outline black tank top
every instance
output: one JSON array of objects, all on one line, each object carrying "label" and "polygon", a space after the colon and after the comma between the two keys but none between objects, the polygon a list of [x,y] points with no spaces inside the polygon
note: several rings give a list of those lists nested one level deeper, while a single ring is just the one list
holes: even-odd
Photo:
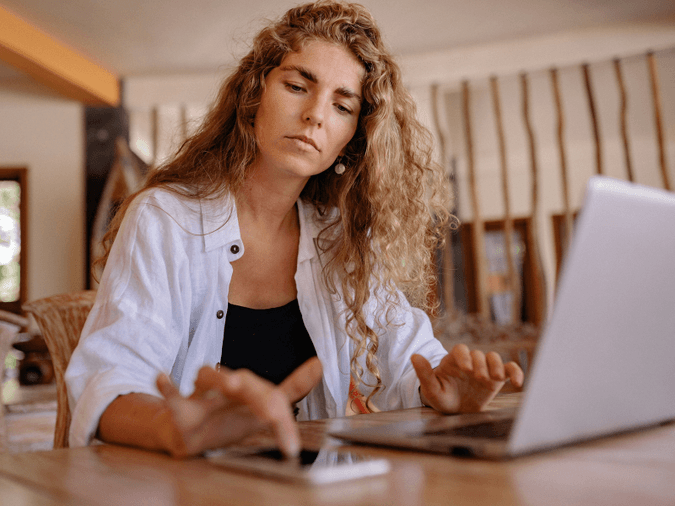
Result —
[{"label": "black tank top", "polygon": [[292,371],[308,359],[316,355],[313,344],[302,319],[298,302],[295,300],[283,306],[269,309],[253,309],[229,304],[226,319],[222,352],[220,364],[231,369],[245,368],[277,384],[281,383]]}]

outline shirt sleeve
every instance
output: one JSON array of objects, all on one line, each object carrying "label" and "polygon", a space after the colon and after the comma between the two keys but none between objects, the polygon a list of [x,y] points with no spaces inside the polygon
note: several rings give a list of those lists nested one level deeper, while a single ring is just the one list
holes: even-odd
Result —
[{"label": "shirt sleeve", "polygon": [[184,318],[190,289],[185,252],[181,246],[186,241],[181,237],[185,232],[171,214],[152,193],[142,195],[128,208],[112,248],[98,289],[97,298],[84,327],[79,343],[72,356],[66,372],[66,379],[72,416],[70,435],[70,446],[87,445],[95,435],[100,417],[110,403],[118,396],[133,392],[159,395],[155,385],[155,378],[159,372],[170,373],[182,341],[181,336],[188,334]]},{"label": "shirt sleeve", "polygon": [[[435,368],[447,353],[444,347],[434,336],[431,323],[425,312],[411,306],[403,294],[398,291],[396,303],[392,305],[390,312],[380,316],[381,325],[373,327],[379,338],[377,356],[377,363],[384,388],[373,399],[374,406],[382,410],[403,409],[422,405],[418,390],[420,383],[411,361],[411,355],[418,354],[424,356]],[[375,378],[369,374],[363,374],[369,385],[375,385]],[[366,396],[372,389],[363,386],[359,387]]]}]

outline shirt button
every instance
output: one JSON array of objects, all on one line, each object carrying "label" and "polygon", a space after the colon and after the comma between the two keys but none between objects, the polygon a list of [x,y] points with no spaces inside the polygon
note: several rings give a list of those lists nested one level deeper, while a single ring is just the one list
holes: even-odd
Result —
[{"label": "shirt button", "polygon": [[224,311],[222,310],[218,310],[216,314],[217,319],[222,319],[224,316]]},{"label": "shirt button", "polygon": [[234,244],[236,245],[232,245],[230,249],[231,253],[236,255],[237,253],[238,255],[239,249],[240,249],[238,245]]}]

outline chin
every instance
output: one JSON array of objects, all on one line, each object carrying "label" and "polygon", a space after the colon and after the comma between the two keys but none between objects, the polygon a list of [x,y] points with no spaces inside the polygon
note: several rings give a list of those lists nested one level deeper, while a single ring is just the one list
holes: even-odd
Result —
[{"label": "chin", "polygon": [[318,169],[315,167],[304,167],[297,164],[289,167],[284,171],[290,174],[296,176],[300,178],[308,179],[313,176],[320,174],[327,169]]}]

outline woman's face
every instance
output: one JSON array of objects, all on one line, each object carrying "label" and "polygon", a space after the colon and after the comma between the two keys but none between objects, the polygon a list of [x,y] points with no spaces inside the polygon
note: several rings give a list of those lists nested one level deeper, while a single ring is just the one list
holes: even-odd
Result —
[{"label": "woman's face", "polygon": [[258,144],[259,152],[255,165],[257,170],[270,170],[305,179],[330,167],[352,138],[357,127],[361,103],[361,84],[364,74],[363,66],[352,53],[340,46],[322,41],[313,41],[306,44],[300,51],[290,53],[267,75],[260,105],[255,117],[254,129]]}]

